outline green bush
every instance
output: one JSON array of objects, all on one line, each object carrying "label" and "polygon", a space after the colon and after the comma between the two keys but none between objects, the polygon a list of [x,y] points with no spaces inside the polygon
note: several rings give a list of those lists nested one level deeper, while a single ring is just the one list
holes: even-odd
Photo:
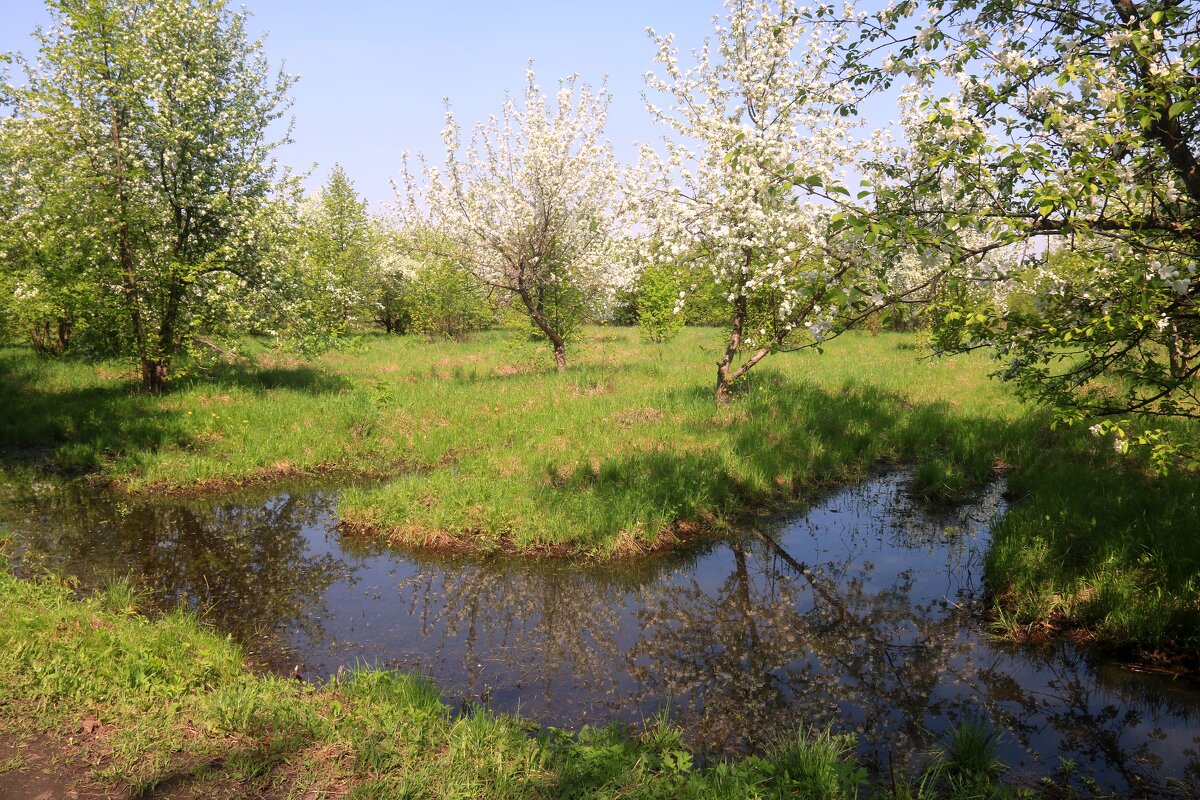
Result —
[{"label": "green bush", "polygon": [[485,329],[492,324],[494,315],[488,301],[487,289],[469,272],[446,259],[432,258],[423,264],[413,281],[408,296],[409,331],[433,337],[462,340],[471,332]]},{"label": "green bush", "polygon": [[637,320],[644,339],[653,342],[664,342],[673,339],[682,327],[685,319],[683,311],[677,307],[680,301],[680,284],[673,270],[659,266],[649,266],[642,274],[638,282],[637,309]]},{"label": "green bush", "polygon": [[684,287],[687,291],[683,313],[685,317],[685,324],[689,326],[729,328],[732,317],[732,304],[724,294],[725,288],[712,282],[706,271],[702,274],[696,274],[694,284]]}]

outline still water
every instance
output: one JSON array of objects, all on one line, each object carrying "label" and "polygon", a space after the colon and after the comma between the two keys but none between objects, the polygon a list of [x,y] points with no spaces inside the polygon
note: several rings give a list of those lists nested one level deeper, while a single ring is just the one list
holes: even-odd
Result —
[{"label": "still water", "polygon": [[714,754],[758,749],[802,722],[860,734],[862,760],[879,773],[923,762],[949,726],[966,718],[986,718],[1005,731],[1002,758],[1012,766],[1009,779],[1031,784],[1048,775],[1082,789],[1151,796],[1200,794],[1200,680],[1131,672],[1066,642],[1034,649],[988,639],[980,614],[981,572],[989,525],[1005,507],[999,483],[958,509],[932,513],[909,501],[905,473],[891,473],[834,494],[804,514],[670,556],[605,567],[498,559],[455,559],[401,551],[342,536],[336,525],[336,491],[300,490],[191,502],[123,500],[79,489],[35,488],[4,510],[0,523],[16,540],[24,569],[47,567],[76,575],[85,586],[121,575],[148,589],[159,606],[188,605],[241,642],[255,660],[282,671],[300,663],[307,678],[321,680],[343,666],[367,664],[428,673],[455,703],[480,702],[557,726],[647,719],[665,709],[696,746]]}]

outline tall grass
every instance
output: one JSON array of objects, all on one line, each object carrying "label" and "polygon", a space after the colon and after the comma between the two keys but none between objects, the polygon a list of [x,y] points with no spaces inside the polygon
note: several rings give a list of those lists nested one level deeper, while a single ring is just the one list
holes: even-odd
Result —
[{"label": "tall grass", "polygon": [[1069,627],[1116,647],[1135,648],[1140,656],[1189,654],[1193,662],[1200,654],[1200,486],[1194,473],[1181,472],[1159,477],[1129,464],[1114,463],[1117,459],[1079,451],[1072,456],[1060,451],[1027,462],[1011,476],[1010,488],[1016,500],[994,529],[986,566],[987,582],[1004,610],[1011,633],[1031,633]]}]

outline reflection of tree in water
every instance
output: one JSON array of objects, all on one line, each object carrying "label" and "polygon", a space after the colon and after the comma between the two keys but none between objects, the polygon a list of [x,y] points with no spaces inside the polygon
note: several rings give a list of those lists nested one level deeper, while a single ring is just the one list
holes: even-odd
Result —
[{"label": "reflection of tree in water", "polygon": [[732,544],[732,571],[715,593],[706,591],[697,583],[662,587],[638,612],[643,634],[629,655],[632,672],[648,693],[673,698],[680,721],[704,744],[719,750],[753,748],[786,734],[800,722],[818,725],[854,721],[857,729],[874,734],[888,730],[890,745],[905,750],[928,746],[929,736],[922,726],[924,713],[942,703],[932,695],[952,656],[969,646],[957,640],[961,622],[928,606],[909,602],[909,578],[902,575],[890,590],[869,591],[867,581],[851,573],[847,564],[832,568],[844,581],[835,583],[823,568],[791,569],[771,547]]},{"label": "reflection of tree in water", "polygon": [[125,576],[151,592],[160,608],[182,605],[196,610],[218,628],[232,634],[252,651],[261,653],[276,648],[274,633],[287,624],[301,623],[310,637],[320,638],[318,614],[304,614],[333,582],[348,575],[351,567],[336,556],[310,554],[303,528],[325,524],[334,499],[325,493],[280,494],[264,500],[251,498],[210,503],[139,502],[98,493],[64,489],[42,497],[25,498],[9,524],[26,563],[41,564],[78,576],[85,585],[94,585],[111,576]]},{"label": "reflection of tree in water", "polygon": [[[1068,643],[1060,643],[1033,654],[1023,649],[1018,660],[995,651],[990,663],[973,665],[972,679],[978,682],[979,695],[988,714],[1022,745],[1036,752],[1039,739],[1052,730],[1057,757],[1078,763],[1083,776],[1097,772],[1110,776],[1109,784],[1119,781],[1121,796],[1160,797],[1164,789],[1160,774],[1174,775],[1178,781],[1178,796],[1200,796],[1200,735],[1191,734],[1192,747],[1182,749],[1183,758],[1169,765],[1152,746],[1169,736],[1159,724],[1148,728],[1149,720],[1197,721],[1196,709],[1167,701],[1165,686],[1152,678],[1131,682],[1127,673],[1112,674],[1108,681],[1102,666],[1088,664],[1085,655]],[[1020,673],[1029,669],[1029,661],[1036,661],[1045,682],[1039,692],[1021,684]]]},{"label": "reflection of tree in water", "polygon": [[[805,722],[859,731],[869,756],[900,761],[924,755],[952,722],[984,713],[1010,731],[1005,757],[1054,767],[1059,753],[1125,795],[1162,784],[1163,774],[1200,782],[1195,723],[1168,726],[1200,701],[1086,662],[1079,650],[1065,645],[1037,651],[983,641],[969,623],[981,548],[960,532],[985,526],[999,506],[999,487],[968,509],[930,515],[911,507],[899,479],[887,478],[839,495],[786,528],[778,540],[751,535],[699,551],[604,569],[518,561],[465,561],[413,556],[406,563],[399,604],[382,603],[392,651],[405,668],[432,655],[431,665],[461,660],[466,686],[444,683],[449,691],[486,697],[488,684],[539,719],[575,725],[581,717],[635,720],[666,704],[696,743],[718,751],[753,749]],[[165,603],[184,601],[245,641],[259,631],[361,610],[320,607],[323,592],[336,580],[356,581],[350,563],[368,563],[377,554],[393,564],[401,557],[369,543],[345,543],[345,557],[309,554],[305,526],[328,527],[332,496],[313,494],[205,504],[120,503],[111,498],[55,496],[24,502],[11,528],[26,551],[91,581],[107,573],[140,575]],[[318,627],[312,627],[310,643],[324,640]]]},{"label": "reflection of tree in water", "polygon": [[548,709],[569,701],[574,694],[595,699],[616,697],[620,678],[613,668],[620,661],[621,638],[628,587],[638,578],[609,571],[588,571],[556,565],[519,566],[509,563],[430,563],[397,588],[411,615],[419,617],[422,635],[437,638],[436,648],[439,653],[461,651],[462,665],[468,680],[467,692],[480,694],[484,667],[504,673],[506,681],[524,687],[538,687]]},{"label": "reflection of tree in water", "polygon": [[[638,602],[642,635],[629,655],[630,669],[648,694],[672,698],[677,718],[699,743],[718,750],[755,749],[803,723],[855,730],[875,763],[923,756],[952,723],[984,713],[1011,732],[1013,758],[1042,749],[1041,760],[1054,769],[1056,752],[1126,795],[1162,793],[1165,776],[1187,777],[1194,793],[1200,765],[1194,746],[1173,764],[1164,764],[1154,747],[1167,735],[1146,723],[1149,718],[1165,719],[1181,710],[1143,679],[1132,684],[1141,690],[1108,685],[1075,648],[1061,647],[1039,656],[1021,647],[1005,662],[1003,650],[982,641],[965,625],[972,586],[959,577],[978,562],[975,550],[946,540],[946,519],[961,530],[988,518],[930,516],[910,511],[890,514],[890,525],[863,524],[863,514],[855,515],[835,548],[842,558],[808,566],[766,536],[732,543],[722,582],[710,589],[696,580],[657,587]],[[864,556],[871,548],[856,546],[863,537],[903,547],[927,548],[941,540],[945,564],[915,578],[911,569],[884,574]],[[1176,735],[1167,752],[1179,753],[1185,743]],[[804,543],[794,532],[787,538],[793,547]]]},{"label": "reflection of tree in water", "polygon": [[945,576],[957,575],[975,557],[968,547],[950,545],[945,529],[984,524],[995,511],[1000,491],[988,491],[975,520],[960,512],[931,517],[910,507],[897,477],[869,483],[867,492],[846,492],[790,527],[787,540],[799,542],[823,560],[808,566],[766,536],[733,543],[724,581],[713,591],[695,580],[658,587],[638,605],[642,636],[629,655],[631,670],[647,693],[672,698],[680,720],[702,744],[720,750],[754,748],[791,731],[799,723],[853,728],[896,754],[928,749],[932,738],[925,725],[927,715],[944,716],[954,711],[936,691],[952,661],[963,657],[972,645],[960,636],[963,619],[943,596],[923,600],[908,569],[882,575],[866,556],[882,542],[894,547],[940,550]]}]

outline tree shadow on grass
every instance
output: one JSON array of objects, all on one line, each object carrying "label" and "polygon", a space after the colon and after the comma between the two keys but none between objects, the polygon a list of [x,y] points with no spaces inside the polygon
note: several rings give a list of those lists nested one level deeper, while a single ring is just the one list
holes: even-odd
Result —
[{"label": "tree shadow on grass", "polygon": [[1010,487],[1021,499],[994,528],[986,572],[1014,622],[1082,627],[1107,645],[1138,661],[1148,656],[1167,670],[1195,672],[1200,663],[1200,550],[1195,533],[1200,529],[1200,488],[1194,472],[1178,469],[1166,475],[1152,475],[1137,461],[1119,457],[1107,449],[1090,453],[1039,453],[1012,476]]},{"label": "tree shadow on grass", "polygon": [[559,489],[588,492],[599,502],[611,531],[623,530],[640,521],[651,526],[696,521],[713,515],[738,516],[747,510],[784,507],[824,486],[856,479],[877,462],[915,463],[914,490],[932,500],[957,500],[985,482],[1001,464],[1011,463],[1046,436],[1045,420],[1036,414],[1016,422],[964,414],[944,403],[914,405],[904,397],[869,386],[848,386],[835,392],[768,372],[726,407],[713,407],[707,388],[678,390],[670,405],[693,410],[686,425],[700,441],[711,440],[712,446],[621,452],[595,467],[583,465]]},{"label": "tree shadow on grass", "polygon": [[232,749],[227,753],[210,758],[196,759],[183,752],[161,774],[150,777],[144,789],[131,795],[132,800],[164,800],[175,797],[225,796],[221,789],[236,786],[239,792],[256,784],[267,787],[281,778],[285,780],[291,777],[292,763],[298,755],[315,744],[318,738],[310,732],[273,731]]},{"label": "tree shadow on grass", "polygon": [[153,452],[167,446],[185,446],[191,438],[177,412],[158,409],[141,399],[125,385],[101,386],[59,391],[48,391],[27,385],[14,387],[0,373],[0,390],[3,394],[4,413],[0,415],[0,465],[8,467],[38,467],[69,474],[81,474],[98,469],[104,458],[142,452]]},{"label": "tree shadow on grass", "polygon": [[283,366],[222,362],[207,369],[204,374],[189,376],[177,381],[172,385],[174,390],[204,386],[218,387],[222,385],[256,391],[284,390],[315,395],[324,394],[335,394],[350,390],[354,386],[346,377],[306,364]]},{"label": "tree shadow on grass", "polygon": [[913,463],[917,469],[914,489],[932,499],[950,500],[987,480],[999,465],[1015,462],[1022,452],[1049,436],[1048,416],[1035,413],[1014,421],[962,412],[946,401],[915,404],[903,396],[868,385],[848,384],[834,392],[768,372],[735,404],[726,424],[728,442],[735,453],[753,466],[760,480],[790,479],[794,486],[843,480],[880,461]]},{"label": "tree shadow on grass", "polygon": [[[34,467],[72,475],[96,471],[108,460],[193,444],[193,434],[181,412],[165,406],[155,397],[142,393],[136,379],[102,377],[99,368],[76,361],[41,361],[30,351],[13,349],[0,353],[0,467]],[[263,368],[223,364],[207,376],[185,376],[169,385],[166,397],[202,386],[219,393],[222,386],[261,391],[279,390],[325,394],[343,392],[351,386],[347,379],[306,366]],[[75,386],[56,388],[56,373],[69,374]]]}]

